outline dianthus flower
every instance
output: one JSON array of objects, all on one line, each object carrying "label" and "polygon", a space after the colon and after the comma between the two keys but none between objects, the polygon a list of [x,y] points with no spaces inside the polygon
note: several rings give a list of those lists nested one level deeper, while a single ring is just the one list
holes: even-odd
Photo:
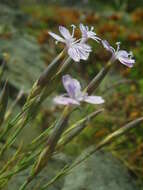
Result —
[{"label": "dianthus flower", "polygon": [[102,43],[104,48],[112,53],[112,61],[119,60],[120,62],[128,67],[131,67],[129,68],[133,67],[133,66],[135,62],[134,58],[133,60],[133,56],[132,52],[129,52],[129,53],[125,50],[120,50],[120,42],[115,43],[117,44],[117,48],[116,50],[111,46],[110,45],[106,40],[103,40]]},{"label": "dianthus flower", "polygon": [[65,94],[61,95],[54,98],[54,102],[57,104],[66,105],[74,104],[75,105],[80,105],[80,102],[86,102],[92,104],[100,104],[104,103],[104,101],[102,97],[98,96],[89,96],[86,92],[82,92],[81,90],[81,86],[78,80],[77,80],[73,78],[70,75],[66,74],[68,75],[64,75],[62,78],[63,85],[65,89],[68,92]]},{"label": "dianthus flower", "polygon": [[89,56],[89,53],[92,51],[90,46],[85,43],[81,43],[80,40],[81,39],[77,40],[76,39],[75,37],[74,39],[74,35],[75,27],[76,26],[72,25],[73,29],[72,34],[70,34],[69,30],[62,26],[59,26],[59,30],[62,36],[62,37],[52,32],[49,32],[50,35],[55,39],[56,39],[57,42],[61,42],[65,44],[66,45],[66,49],[68,53],[68,54],[75,62],[79,62],[81,60],[87,60]]}]

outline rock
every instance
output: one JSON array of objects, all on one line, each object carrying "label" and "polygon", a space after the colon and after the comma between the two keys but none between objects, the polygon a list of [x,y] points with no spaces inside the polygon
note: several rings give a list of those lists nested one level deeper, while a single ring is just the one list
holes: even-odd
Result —
[{"label": "rock", "polygon": [[44,63],[41,59],[41,54],[39,46],[37,44],[36,40],[32,37],[28,35],[20,35],[16,34],[18,35],[13,36],[11,40],[1,40],[0,48],[3,52],[7,52],[9,54],[10,58],[8,63],[7,64],[7,68],[5,72],[5,78],[8,79],[9,83],[17,89],[22,89],[25,91],[23,92],[28,92],[31,88],[33,84],[36,80],[37,78],[44,69],[45,68]]},{"label": "rock", "polygon": [[[64,178],[63,177],[59,179],[52,185],[47,188],[49,190],[139,190],[136,184],[135,180],[130,174],[128,170],[119,160],[114,157],[111,153],[107,152],[100,151],[93,155],[84,162],[77,167],[73,169],[71,173]],[[29,190],[36,189],[36,190],[41,187],[56,175],[59,171],[61,169],[66,165],[64,164],[70,164],[74,158],[69,157],[62,153],[60,153],[50,160],[48,165],[32,182],[26,189]],[[29,175],[30,169],[26,169],[28,170],[23,171],[15,176],[9,181],[8,186],[3,190],[18,190],[23,183]],[[82,155],[78,157],[75,161],[77,161],[80,159],[91,150],[94,148],[92,147],[88,148]],[[36,188],[37,185],[37,189]]]},{"label": "rock", "polygon": [[[65,182],[64,187],[62,190],[138,190],[138,187],[136,186],[134,178],[130,175],[127,168],[118,160],[114,157],[113,157],[111,153],[105,152],[97,152],[89,158],[83,163],[77,167],[73,169],[73,171],[65,178]],[[82,158],[87,152],[93,148],[92,146],[91,148],[85,151],[82,155],[78,157],[76,161]]]},{"label": "rock", "polygon": [[0,42],[1,40],[0,47],[0,54],[3,53],[7,53],[9,58],[9,60],[6,65],[5,78],[3,79],[8,79],[9,82],[11,86],[18,90],[23,89],[25,93],[30,90],[30,89],[35,81],[40,75],[41,73],[46,67],[43,60],[42,59],[42,55],[41,48],[38,44],[36,38],[29,34],[28,34],[26,26],[27,20],[28,22],[29,17],[19,10],[18,9],[16,10],[5,5],[0,5]]}]

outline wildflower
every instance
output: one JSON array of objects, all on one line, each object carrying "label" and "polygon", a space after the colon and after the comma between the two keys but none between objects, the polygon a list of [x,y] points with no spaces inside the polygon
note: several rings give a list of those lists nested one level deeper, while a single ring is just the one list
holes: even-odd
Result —
[{"label": "wildflower", "polygon": [[84,43],[80,43],[80,40],[76,40],[76,38],[74,38],[74,35],[75,27],[76,26],[72,25],[73,29],[72,34],[70,34],[69,30],[62,26],[59,26],[59,30],[62,36],[62,37],[52,32],[49,32],[49,33],[52,37],[56,39],[57,42],[61,42],[65,44],[66,44],[66,48],[69,55],[75,62],[79,62],[81,60],[87,60],[89,56],[89,53],[92,51],[90,46]]},{"label": "wildflower", "polygon": [[84,26],[83,24],[80,24],[80,28],[82,35],[82,37],[81,42],[84,43],[90,38],[98,42],[101,40],[99,37],[98,38],[96,34],[97,33],[93,32],[94,28],[93,25],[90,30],[88,26]]},{"label": "wildflower", "polygon": [[81,86],[78,80],[77,80],[73,78],[69,75],[64,75],[62,79],[63,84],[65,89],[66,89],[67,93],[68,94],[64,94],[60,96],[58,96],[54,98],[54,102],[57,104],[68,105],[72,104],[76,105],[80,105],[80,102],[85,102],[93,104],[100,104],[104,103],[104,99],[103,101],[102,97],[98,96],[88,96],[88,94],[84,92],[81,91]]},{"label": "wildflower", "polygon": [[124,50],[120,50],[120,42],[115,43],[117,44],[117,48],[116,50],[111,46],[110,45],[106,40],[103,40],[102,43],[104,48],[112,53],[112,61],[119,60],[120,62],[128,67],[131,67],[129,68],[133,67],[133,66],[135,62],[136,61],[132,58],[133,56],[132,52],[129,52],[128,54],[128,52]]}]

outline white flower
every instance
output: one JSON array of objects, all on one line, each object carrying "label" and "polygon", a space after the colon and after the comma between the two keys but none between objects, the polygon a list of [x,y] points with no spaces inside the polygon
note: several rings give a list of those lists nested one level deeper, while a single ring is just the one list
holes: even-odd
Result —
[{"label": "white flower", "polygon": [[82,35],[82,37],[81,42],[84,43],[90,38],[98,42],[102,40],[98,37],[97,36],[95,32],[93,31],[94,29],[93,25],[90,30],[88,26],[84,26],[83,24],[80,24],[80,28]]},{"label": "white flower", "polygon": [[128,52],[124,50],[120,50],[120,42],[115,43],[117,44],[117,48],[116,50],[111,46],[110,45],[106,40],[103,40],[102,43],[104,48],[112,53],[112,59],[113,61],[118,60],[123,64],[130,68],[133,67],[133,66],[135,62],[136,61],[132,58],[133,56],[132,52],[129,52],[128,54]]},{"label": "white flower", "polygon": [[70,34],[69,30],[62,26],[59,26],[59,30],[62,36],[62,37],[52,32],[49,32],[50,35],[55,39],[56,39],[57,42],[61,42],[66,44],[66,48],[69,55],[75,62],[79,62],[81,60],[87,60],[89,56],[89,53],[92,51],[90,46],[84,43],[81,43],[80,40],[76,40],[76,38],[74,38],[74,33],[75,27],[76,26],[72,25],[73,29],[72,34]]},{"label": "white flower", "polygon": [[69,75],[64,75],[66,76],[63,76],[62,80],[65,90],[66,88],[67,94],[64,94],[60,96],[58,96],[54,98],[54,102],[57,104],[66,105],[74,104],[75,105],[80,105],[80,102],[86,102],[92,104],[100,104],[104,103],[104,99],[103,101],[102,97],[98,96],[88,96],[88,94],[84,92],[81,91],[81,87],[79,81],[73,78]]}]

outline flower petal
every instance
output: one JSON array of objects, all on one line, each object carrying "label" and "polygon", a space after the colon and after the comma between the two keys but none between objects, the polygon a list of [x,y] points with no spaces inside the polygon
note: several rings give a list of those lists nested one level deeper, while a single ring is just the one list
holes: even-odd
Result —
[{"label": "flower petal", "polygon": [[115,53],[115,49],[111,46],[110,45],[107,40],[102,40],[102,44],[103,46],[106,50],[112,52],[110,53]]},{"label": "flower petal", "polygon": [[98,42],[102,40],[98,37],[97,37],[95,32],[93,32],[94,28],[95,27],[91,27],[90,31],[88,27],[89,26],[85,26],[82,24],[80,24],[80,30],[82,34],[81,44],[82,43],[84,43],[90,38]]},{"label": "flower petal", "polygon": [[58,96],[53,99],[54,103],[61,105],[68,105],[72,104],[76,105],[80,105],[81,104],[77,101],[71,98],[66,97],[62,96]]},{"label": "flower petal", "polygon": [[78,55],[81,60],[87,60],[89,56],[89,52],[87,51],[82,47],[84,45],[79,44],[75,44],[73,48],[74,48]]},{"label": "flower petal", "polygon": [[71,46],[68,50],[68,53],[71,58],[76,62],[79,62],[80,60],[80,56],[75,47]]},{"label": "flower petal", "polygon": [[104,99],[102,97],[98,96],[86,96],[84,99],[85,102],[93,104],[100,104],[104,103]]},{"label": "flower petal", "polygon": [[62,78],[63,83],[64,87],[66,90],[68,94],[71,98],[75,98],[76,100],[77,95],[81,93],[81,88],[80,84],[78,80],[74,79],[69,75],[64,75]]},{"label": "flower petal", "polygon": [[78,62],[81,60],[79,59],[83,60],[87,60],[89,56],[89,54],[92,50],[90,46],[86,44],[82,43],[75,43],[77,44],[73,44],[68,50],[68,53],[71,58],[76,62]]},{"label": "flower petal", "polygon": [[91,31],[89,31],[88,34],[88,38],[90,38],[98,42],[98,44],[101,40],[96,34],[95,32]]},{"label": "flower petal", "polygon": [[84,43],[78,43],[78,46],[79,44],[81,48],[87,52],[91,52],[92,50],[91,46],[88,45]]},{"label": "flower petal", "polygon": [[59,26],[59,30],[63,37],[68,40],[72,38],[72,36],[69,31],[69,30],[62,26]]},{"label": "flower petal", "polygon": [[135,62],[135,60],[133,59],[126,58],[120,57],[118,59],[120,62],[128,67],[131,67],[129,68],[133,67],[133,66]]},{"label": "flower petal", "polygon": [[127,52],[128,51],[122,50],[121,50],[117,52],[116,56],[117,58],[120,62],[128,67],[131,67],[129,68],[133,67],[133,66],[135,62],[136,61],[132,58],[132,54]]},{"label": "flower petal", "polygon": [[87,33],[88,31],[84,25],[82,24],[80,24],[80,30],[82,34],[82,37],[81,42],[86,42],[88,38],[88,37]]},{"label": "flower petal", "polygon": [[87,31],[85,26],[81,23],[80,23],[79,27],[80,25],[80,29],[82,33],[86,31]]},{"label": "flower petal", "polygon": [[129,54],[127,51],[123,50],[119,50],[117,53],[119,57],[122,56],[128,58]]},{"label": "flower petal", "polygon": [[51,36],[58,41],[65,43],[65,40],[63,38],[56,34],[52,32],[48,32],[50,36]]}]

